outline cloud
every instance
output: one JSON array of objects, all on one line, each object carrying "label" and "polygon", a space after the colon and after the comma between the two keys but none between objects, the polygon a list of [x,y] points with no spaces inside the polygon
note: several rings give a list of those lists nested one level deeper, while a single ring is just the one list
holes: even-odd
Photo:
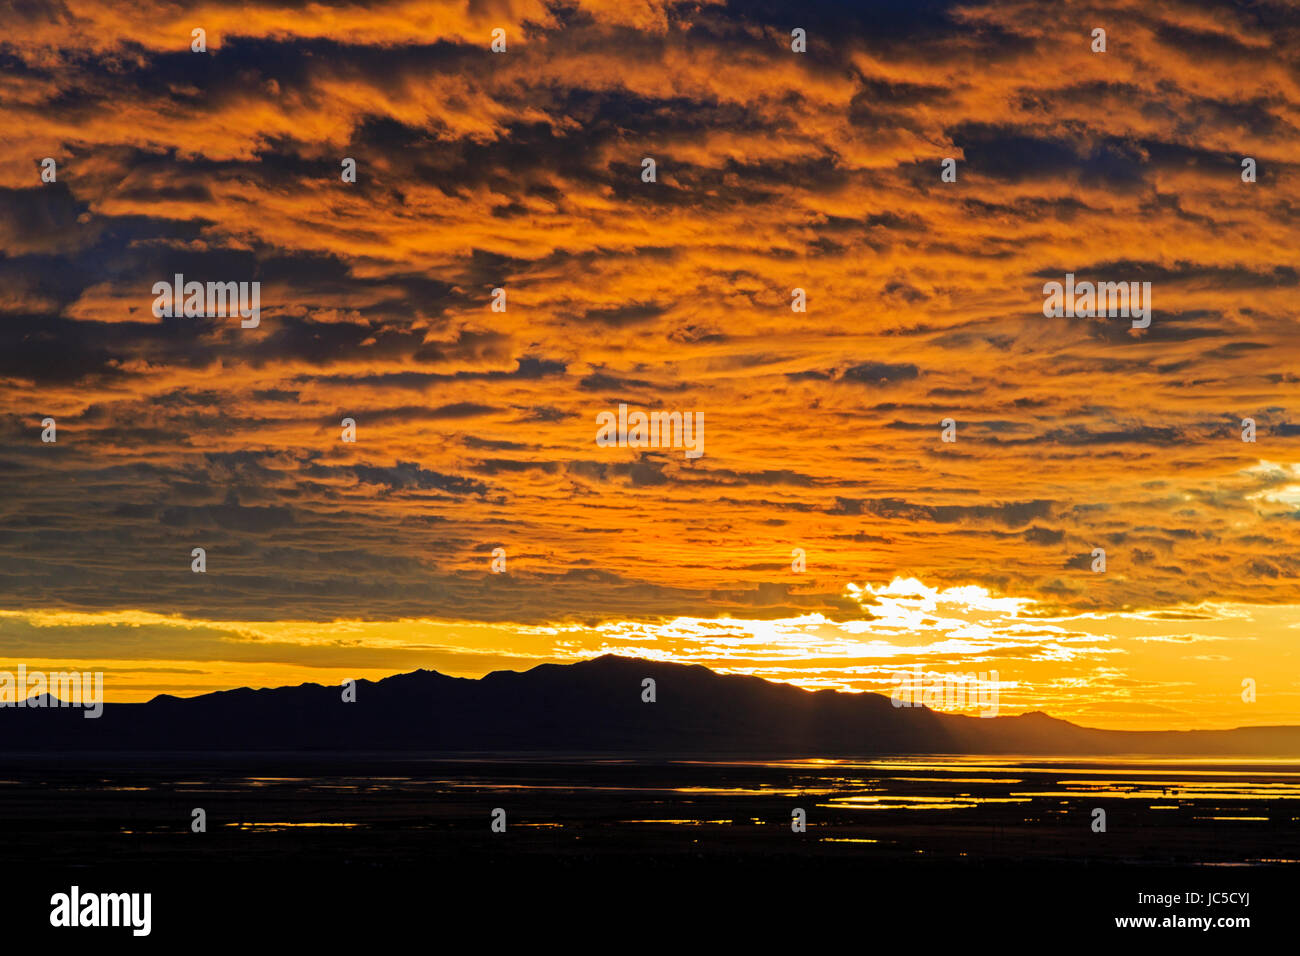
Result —
[{"label": "cloud", "polygon": [[[818,613],[838,622],[868,613],[844,597],[844,582],[918,575],[935,587],[979,586],[1078,611],[1167,610],[1206,600],[1277,604],[1295,600],[1300,533],[1291,462],[1300,461],[1294,327],[1299,33],[1288,4],[1104,3],[1112,49],[1093,55],[1081,12],[1047,21],[1028,3],[636,3],[511,1],[487,5],[342,4],[323,19],[286,6],[146,3],[128,17],[106,4],[3,12],[0,159],[12,173],[0,196],[0,606],[199,612],[217,618],[438,615],[524,622]],[[595,415],[618,404],[704,413],[705,457],[595,446]],[[1153,323],[1042,317],[1042,285],[1065,274],[1153,283]],[[260,281],[263,313],[257,330],[223,318],[155,319],[151,284],[179,272],[201,280]],[[494,539],[518,555],[506,582],[488,574],[480,545]],[[205,589],[188,572],[192,546],[214,555]],[[788,569],[792,547],[817,557],[797,580]],[[190,53],[189,30],[206,26],[210,52]],[[509,53],[487,50],[495,25],[508,28]],[[790,52],[791,25],[808,30],[808,53]],[[1077,561],[1106,546],[1106,576]],[[41,183],[39,158],[57,160],[58,182]],[[45,417],[58,420],[58,443],[39,441]],[[1258,182],[1240,181],[1244,156],[1258,161]],[[340,442],[341,418],[357,421],[358,441]],[[340,180],[342,159],[357,160],[357,183]],[[957,182],[939,179],[942,159],[957,160]],[[657,182],[641,181],[643,158],[656,159]],[[507,311],[492,311],[492,289],[507,289]],[[1240,441],[1245,417],[1257,422],[1257,442]],[[806,290],[807,312],[792,312],[792,289]],[[958,441],[940,441],[940,422],[952,418]]]}]

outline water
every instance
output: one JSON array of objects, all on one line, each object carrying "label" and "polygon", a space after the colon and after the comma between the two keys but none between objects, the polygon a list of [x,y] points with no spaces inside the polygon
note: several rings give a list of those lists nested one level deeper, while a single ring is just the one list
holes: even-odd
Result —
[{"label": "water", "polygon": [[[254,860],[285,851],[387,861],[504,853],[611,854],[630,852],[717,854],[860,854],[872,859],[1014,860],[1023,859],[1251,866],[1297,861],[1292,835],[1300,818],[1300,760],[992,757],[971,756],[871,759],[679,760],[666,756],[477,755],[153,755],[61,758],[0,756],[0,858],[44,850],[74,836],[83,851],[142,859],[197,847],[189,837],[192,809],[201,806],[226,858]],[[506,810],[511,841],[494,840],[488,818],[497,807]],[[807,832],[796,833],[791,825],[796,808],[806,814]],[[1104,811],[1106,829],[1096,830],[1096,810]]]}]

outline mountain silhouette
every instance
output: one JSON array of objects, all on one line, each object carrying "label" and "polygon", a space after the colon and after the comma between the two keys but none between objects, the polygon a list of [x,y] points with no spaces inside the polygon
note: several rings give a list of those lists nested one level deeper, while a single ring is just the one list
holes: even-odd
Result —
[{"label": "mountain silhouette", "polygon": [[[1300,727],[1251,727],[1225,731],[1145,732],[1089,729],[1039,713],[988,719],[940,713],[923,707],[898,708],[884,695],[807,690],[748,676],[718,674],[704,667],[608,655],[570,665],[542,664],[524,672],[498,671],[473,680],[421,670],[376,681],[357,680],[355,702],[344,702],[341,687],[314,684],[259,690],[244,688],[184,699],[163,694],[145,703],[104,704],[102,717],[87,720],[77,707],[0,708],[0,751],[172,750],[183,751],[535,751],[687,754],[822,755],[997,753],[1037,754],[1300,755]],[[643,679],[655,680],[656,701],[642,701]]]}]

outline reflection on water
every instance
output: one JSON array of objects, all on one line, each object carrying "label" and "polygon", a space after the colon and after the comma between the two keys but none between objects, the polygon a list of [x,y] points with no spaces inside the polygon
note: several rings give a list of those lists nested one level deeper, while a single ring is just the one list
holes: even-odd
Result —
[{"label": "reflection on water", "polygon": [[863,760],[814,759],[773,761],[679,762],[688,766],[761,767],[784,771],[804,771],[798,794],[835,794],[826,805],[900,809],[951,809],[982,804],[1090,797],[1162,802],[1149,808],[1178,810],[1197,801],[1268,800],[1300,799],[1300,760],[1198,758],[1194,760],[1163,758],[1002,758],[957,756],[942,758]]},{"label": "reflection on water", "polygon": [[[254,776],[226,782],[234,788],[287,788],[376,794],[426,792],[431,796],[470,792],[488,793],[654,799],[661,796],[680,809],[698,798],[803,798],[820,807],[869,811],[960,810],[995,804],[1044,804],[1043,813],[1057,813],[1076,801],[1104,799],[1142,802],[1152,811],[1195,812],[1194,819],[1221,821],[1266,820],[1271,818],[1230,812],[1240,803],[1300,800],[1300,759],[1069,758],[964,756],[872,759],[706,760],[649,760],[570,757],[548,761],[530,756],[507,761],[482,758],[427,761],[475,768],[455,775],[404,776]],[[693,825],[701,820],[667,812],[661,819],[628,819],[621,822]],[[214,792],[214,781],[178,781],[174,787]],[[607,779],[625,769],[631,779]]]},{"label": "reflection on water", "polygon": [[[696,852],[854,854],[873,859],[1119,859],[1140,862],[1232,863],[1293,862],[1294,834],[1300,824],[1300,760],[972,756],[863,759],[682,760],[666,755],[608,759],[570,755],[387,756],[300,758],[174,766],[166,760],[31,774],[22,788],[0,787],[0,820],[11,819],[10,834],[43,833],[62,821],[87,819],[118,834],[156,840],[162,854],[179,833],[189,842],[190,816],[177,808],[204,806],[235,852],[274,859],[287,847],[328,848],[328,853],[385,859],[406,853],[413,858],[466,846],[469,853],[528,851],[591,854],[610,847],[646,852]],[[499,840],[488,827],[493,807],[506,807],[516,840]],[[1109,836],[1100,838],[1090,825],[1099,806],[1111,816]],[[805,830],[792,829],[793,810],[803,809]]]},{"label": "reflection on water", "polygon": [[852,796],[837,797],[822,805],[876,810],[891,809],[954,809],[966,807],[973,807],[983,804],[1027,802],[1027,798],[993,797],[972,798],[964,795],[960,798],[953,798],[938,796],[897,795],[890,797],[852,795]]},{"label": "reflection on water", "polygon": [[348,829],[360,827],[359,823],[345,822],[314,822],[272,822],[232,823],[225,824],[226,827],[241,830],[266,830],[275,831],[296,828],[343,828]]}]

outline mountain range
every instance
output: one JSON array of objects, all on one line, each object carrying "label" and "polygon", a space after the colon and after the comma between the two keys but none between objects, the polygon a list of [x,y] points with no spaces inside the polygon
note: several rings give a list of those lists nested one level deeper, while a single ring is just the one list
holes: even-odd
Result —
[{"label": "mountain range", "polygon": [[[106,704],[99,719],[85,719],[82,710],[63,706],[0,709],[0,751],[148,750],[153,751],[521,751],[812,756],[894,754],[983,754],[1300,756],[1300,726],[1267,726],[1218,731],[1117,731],[1086,728],[1041,713],[983,718],[942,713],[923,707],[900,708],[878,694],[807,690],[754,677],[720,674],[703,667],[608,655],[570,665],[543,664],[523,672],[496,671],[474,680],[423,670],[356,684],[354,702],[345,702],[342,687],[311,684],[270,689],[235,689],[185,699],[163,694],[145,703]],[[655,701],[643,701],[643,680],[654,679]]]}]

